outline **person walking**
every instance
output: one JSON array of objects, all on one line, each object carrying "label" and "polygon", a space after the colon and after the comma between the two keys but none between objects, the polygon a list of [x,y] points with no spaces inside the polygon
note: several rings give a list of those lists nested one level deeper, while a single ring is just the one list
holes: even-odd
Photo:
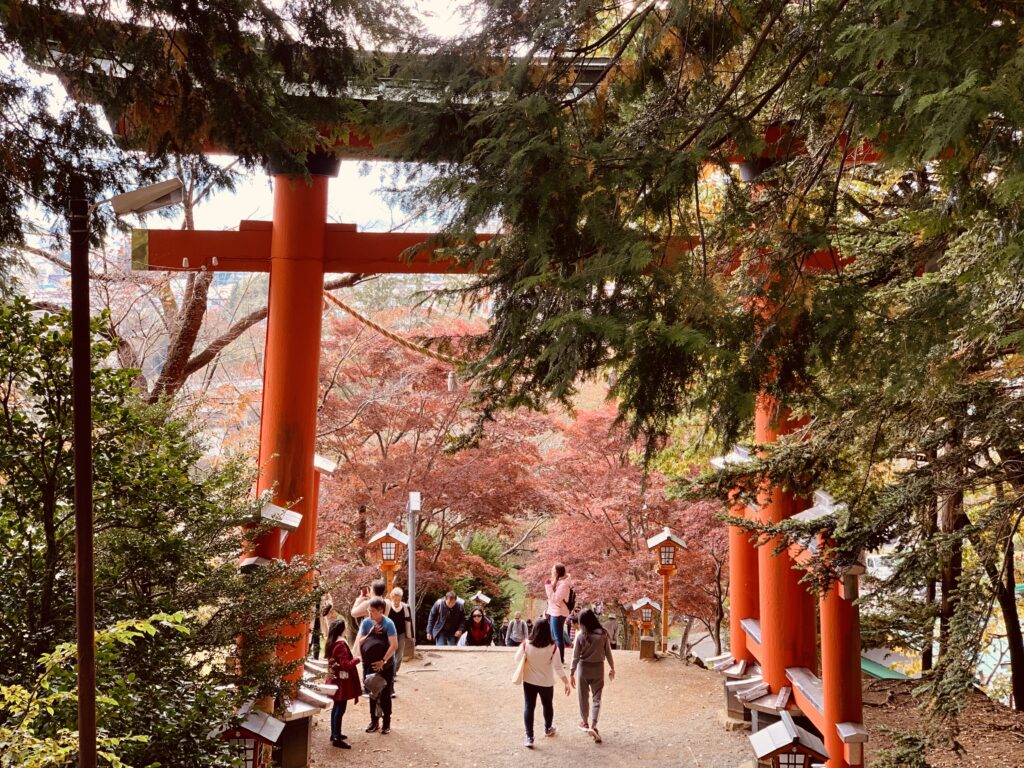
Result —
[{"label": "person walking", "polygon": [[434,641],[436,646],[451,646],[456,645],[463,632],[463,627],[466,622],[464,603],[453,591],[448,591],[446,595],[435,602],[430,611],[427,624],[426,635],[428,641]]},{"label": "person walking", "polygon": [[578,628],[578,614],[574,612],[568,617],[565,628],[566,643],[571,646],[574,642]]},{"label": "person walking", "polygon": [[484,615],[483,609],[479,607],[472,608],[470,617],[464,629],[467,646],[489,646],[493,644],[494,638],[494,626],[490,619]]},{"label": "person walking", "polygon": [[516,611],[513,619],[509,624],[506,637],[506,646],[513,647],[519,645],[529,636],[530,628],[527,622],[522,619],[521,612]]},{"label": "person walking", "polygon": [[[395,587],[391,592],[387,615],[395,624],[398,638],[398,648],[394,658],[394,671],[396,678],[402,664],[407,646],[415,646],[411,608],[407,603],[403,602],[404,592],[401,587]],[[393,684],[392,699],[398,696]]]},{"label": "person walking", "polygon": [[332,695],[333,703],[331,715],[331,734],[330,739],[332,746],[344,749],[352,748],[347,742],[348,737],[342,733],[342,722],[349,700],[358,701],[361,691],[357,669],[361,659],[353,656],[344,635],[347,626],[343,619],[335,619],[328,629],[325,655],[329,665],[329,674],[326,683],[338,686],[336,692]]},{"label": "person walking", "polygon": [[497,630],[497,634],[495,640],[495,645],[505,646],[506,644],[509,621],[505,616]]},{"label": "person walking", "polygon": [[548,620],[551,626],[551,633],[558,647],[560,658],[564,666],[565,633],[565,623],[574,606],[570,605],[574,593],[572,583],[563,564],[557,563],[552,566],[551,575],[545,582],[545,590],[548,602],[547,609]]},{"label": "person walking", "polygon": [[385,685],[377,694],[376,698],[370,693],[370,709],[371,721],[365,730],[368,734],[379,730],[383,736],[390,733],[392,716],[392,696],[394,680],[394,668],[393,659],[398,647],[397,631],[394,622],[385,615],[386,601],[381,597],[376,596],[370,599],[368,607],[369,616],[362,621],[355,645],[362,659],[362,668],[364,679],[375,672],[384,678]]},{"label": "person walking", "polygon": [[515,659],[517,666],[525,657],[525,667],[523,677],[525,741],[523,745],[527,748],[534,748],[534,721],[537,699],[541,701],[544,720],[545,736],[552,737],[556,735],[557,729],[553,722],[554,712],[553,708],[554,680],[556,676],[562,679],[566,696],[570,694],[570,685],[563,665],[558,657],[557,648],[552,639],[550,622],[537,622],[529,638],[518,646]]},{"label": "person walking", "polygon": [[571,685],[577,689],[581,720],[578,727],[591,735],[596,743],[601,743],[602,739],[597,727],[601,704],[604,681],[604,662],[607,658],[609,666],[609,679],[614,681],[615,671],[610,637],[601,625],[598,616],[588,608],[579,615],[579,630],[574,641],[570,673]]}]

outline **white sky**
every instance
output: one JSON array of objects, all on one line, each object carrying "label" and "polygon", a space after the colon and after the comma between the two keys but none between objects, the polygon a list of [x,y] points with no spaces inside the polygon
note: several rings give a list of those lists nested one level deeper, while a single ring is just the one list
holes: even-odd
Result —
[{"label": "white sky", "polygon": [[[355,223],[364,231],[387,231],[397,227],[404,222],[401,213],[390,208],[383,194],[390,175],[390,163],[343,161],[338,177],[330,180],[328,220],[334,222]],[[195,224],[198,229],[234,229],[242,219],[270,220],[272,216],[272,179],[264,172],[256,171],[238,184],[236,193],[222,192],[204,199],[195,210]],[[175,228],[181,224],[179,218],[164,222],[147,221],[147,226],[154,228]],[[420,221],[418,226],[406,226],[401,228],[411,231],[423,230],[432,226]]]}]

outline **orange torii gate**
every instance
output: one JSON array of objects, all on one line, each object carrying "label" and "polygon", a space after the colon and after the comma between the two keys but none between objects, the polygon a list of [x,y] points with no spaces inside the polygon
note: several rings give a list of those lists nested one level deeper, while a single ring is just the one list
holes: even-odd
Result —
[{"label": "orange torii gate", "polygon": [[[812,548],[827,555],[830,542],[819,537],[803,546],[794,545],[774,553],[782,542],[780,537],[754,543],[749,531],[738,525],[729,525],[730,650],[710,660],[725,677],[727,716],[751,719],[751,742],[759,759],[772,759],[772,766],[803,765],[804,754],[794,757],[798,763],[783,762],[798,750],[793,741],[813,755],[820,755],[828,768],[859,768],[864,765],[863,746],[868,736],[862,721],[859,612],[856,606],[858,570],[850,570],[819,597],[821,673],[818,677],[818,634],[815,619],[815,598],[801,582],[804,573],[800,567]],[[773,526],[789,519],[810,523],[839,511],[828,494],[816,491],[813,505],[785,487],[760,487],[756,504],[746,507],[737,500],[737,490],[730,493],[732,516]],[[755,403],[755,441],[767,446],[806,427],[810,418],[797,418],[775,397],[761,391]],[[811,273],[841,269],[848,262],[832,250],[823,250],[808,254],[801,265]],[[727,455],[711,460],[717,469],[750,463],[754,457],[738,445]],[[792,714],[807,719],[822,736],[822,740],[793,725]]]},{"label": "orange torii gate", "polygon": [[[251,557],[290,560],[314,555],[316,530],[316,476],[314,456],[324,274],[331,272],[389,273],[450,273],[467,272],[450,259],[435,259],[430,244],[432,233],[360,233],[355,225],[327,223],[328,179],[337,174],[339,159],[318,153],[308,163],[309,176],[274,173],[273,221],[241,221],[238,231],[134,230],[132,238],[132,265],[135,270],[265,272],[270,274],[260,435],[258,493],[273,489],[273,502],[303,516],[282,544],[276,530],[260,536],[255,542]],[[297,638],[287,660],[304,659],[309,638]]]},{"label": "orange torii gate", "polygon": [[[324,273],[332,272],[389,273],[465,273],[452,259],[434,259],[430,233],[360,233],[355,225],[327,223],[328,179],[337,174],[340,159],[317,152],[306,164],[309,176],[273,173],[273,221],[242,221],[237,231],[134,230],[131,261],[135,270],[266,272],[270,273],[258,466],[260,470],[257,493],[273,490],[273,506],[264,519],[290,532],[273,529],[258,536],[242,562],[251,565],[281,559],[310,558],[315,554],[319,481],[315,464],[315,448]],[[298,703],[286,719],[291,721],[282,738],[282,766],[306,766],[311,734],[308,717],[318,709]],[[278,657],[285,662],[301,662],[308,654],[309,635],[304,621],[284,629],[291,641],[278,647]],[[299,698],[323,707],[329,701],[300,686],[301,668],[293,678]]]}]

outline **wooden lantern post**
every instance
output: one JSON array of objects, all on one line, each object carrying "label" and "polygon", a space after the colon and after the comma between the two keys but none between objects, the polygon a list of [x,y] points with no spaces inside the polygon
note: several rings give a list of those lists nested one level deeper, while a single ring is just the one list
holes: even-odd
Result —
[{"label": "wooden lantern post", "polygon": [[378,553],[381,558],[381,570],[385,576],[386,586],[386,594],[390,596],[394,583],[394,575],[397,570],[401,555],[400,547],[408,546],[408,536],[393,524],[389,523],[387,528],[374,535],[369,541],[368,545],[376,545]]},{"label": "wooden lantern post", "polygon": [[278,719],[247,704],[241,712],[247,716],[239,725],[221,730],[219,737],[230,744],[232,750],[244,768],[269,768],[271,751],[278,743],[285,728],[285,722]]},{"label": "wooden lantern post", "polygon": [[[645,596],[632,605],[633,620],[639,628],[637,641],[641,659],[652,658],[656,656],[654,641],[652,635],[655,622],[654,611],[662,611],[664,622],[664,612],[659,604]],[[648,639],[647,645],[644,642],[644,638]]]},{"label": "wooden lantern post", "polygon": [[662,576],[663,580],[662,607],[662,653],[667,652],[668,645],[669,615],[669,577],[676,573],[676,552],[686,548],[685,542],[673,534],[666,525],[662,532],[647,540],[648,549],[657,552],[659,560],[658,571]]}]

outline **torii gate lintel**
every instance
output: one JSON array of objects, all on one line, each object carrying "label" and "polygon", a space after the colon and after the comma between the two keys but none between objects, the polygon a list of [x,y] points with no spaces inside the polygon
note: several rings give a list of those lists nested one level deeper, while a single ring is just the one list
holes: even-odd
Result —
[{"label": "torii gate lintel", "polygon": [[[274,225],[272,221],[242,220],[237,230],[132,230],[132,269],[139,270],[238,272],[271,272],[271,245]],[[431,243],[435,235],[431,233],[403,232],[359,232],[355,224],[325,223],[324,228],[323,271],[329,273],[416,274],[465,274],[471,270],[452,259],[438,256]]]}]

